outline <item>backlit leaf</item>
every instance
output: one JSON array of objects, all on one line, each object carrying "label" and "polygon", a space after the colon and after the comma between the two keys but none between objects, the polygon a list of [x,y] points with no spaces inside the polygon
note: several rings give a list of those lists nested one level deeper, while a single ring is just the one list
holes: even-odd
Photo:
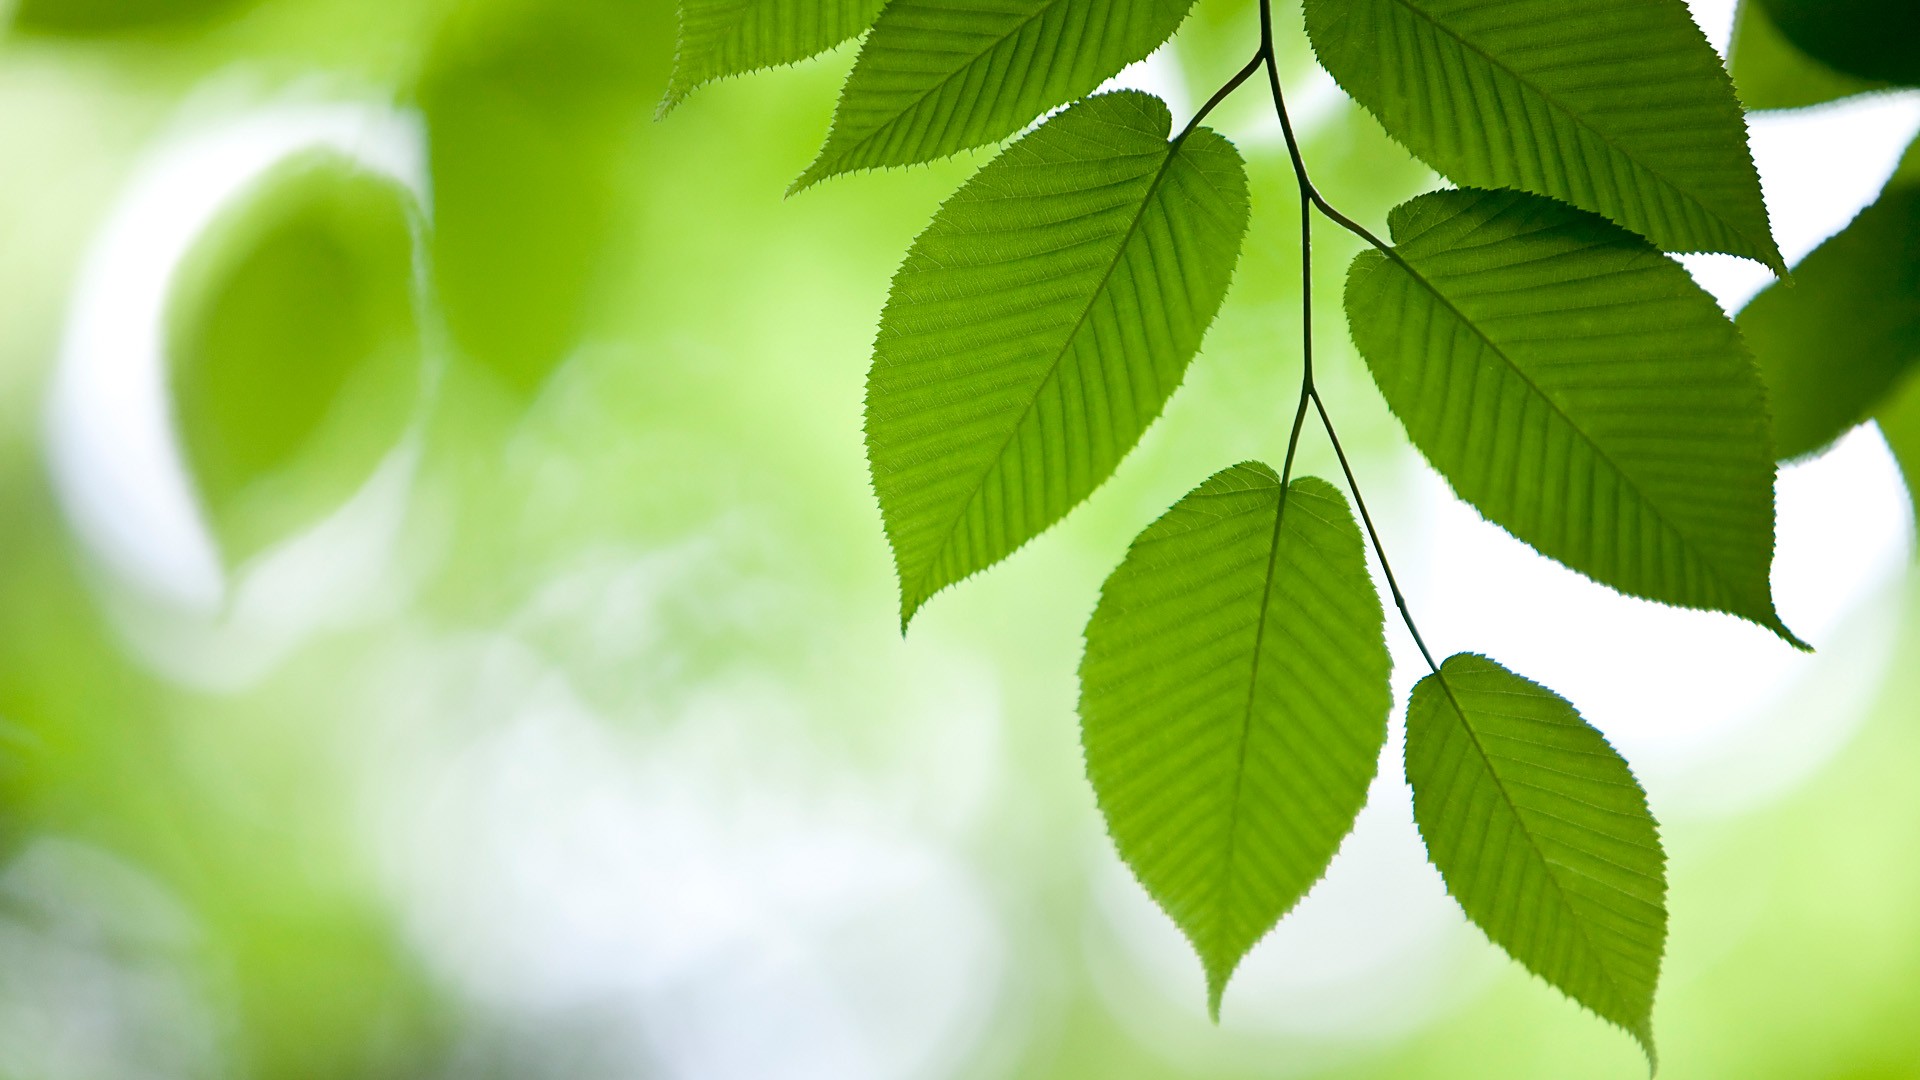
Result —
[{"label": "backlit leaf", "polygon": [[1382,749],[1392,702],[1381,605],[1368,573],[1361,537],[1344,497],[1321,479],[1297,479],[1284,491],[1268,466],[1250,462],[1217,473],[1142,533],[1107,583],[1087,629],[1080,704],[1083,743],[1090,780],[1119,852],[1145,887],[1190,940],[1204,964],[1213,1014],[1239,961],[1321,877],[1362,807]]},{"label": "backlit leaf", "polygon": [[1515,188],[1547,195],[1609,217],[1671,252],[1710,251],[1742,255],[1783,270],[1746,142],[1743,118],[1722,62],[1678,0],[1367,0],[1306,0],[1309,36],[1324,66],[1395,138],[1460,185]]},{"label": "backlit leaf", "polygon": [[899,571],[903,623],[936,591],[1002,559],[1067,513],[1110,475],[1175,390],[1226,293],[1248,221],[1247,184],[1242,161],[1229,142],[1204,127],[1170,145],[1168,109],[1149,94],[1126,92],[1089,98],[1011,146],[944,205],[907,255],[882,318],[867,390],[867,445],[874,483]]},{"label": "backlit leaf", "polygon": [[1795,268],[1791,287],[1776,284],[1757,296],[1736,320],[1760,364],[1773,410],[1776,454],[1783,460],[1817,451],[1866,418],[1920,360],[1920,182],[1896,182],[1839,234],[1824,243]]},{"label": "backlit leaf", "polygon": [[658,110],[664,116],[696,89],[707,83],[745,73],[795,63],[830,49],[869,28],[885,0],[681,0],[677,59],[667,93]]},{"label": "backlit leaf", "polygon": [[1391,213],[1394,255],[1363,251],[1351,269],[1345,295],[1352,333],[1389,405],[1419,448],[1465,500],[1534,548],[1614,589],[1672,604],[1732,612],[1794,640],[1775,614],[1769,582],[1774,530],[1772,450],[1762,382],[1733,325],[1679,265],[1626,231],[1594,215],[1526,193],[1458,190],[1423,195]]},{"label": "backlit leaf", "polygon": [[1406,775],[1414,793],[1414,815],[1431,858],[1464,911],[1493,941],[1537,975],[1604,1019],[1626,1029],[1654,1059],[1651,1012],[1667,935],[1665,856],[1643,791],[1625,762],[1565,699],[1481,656],[1460,653],[1415,685],[1408,712]]},{"label": "backlit leaf", "polygon": [[1144,58],[1174,33],[1193,0],[892,0],[880,15],[843,92],[830,135],[818,159],[795,185],[796,190],[841,172],[930,161],[1009,136],[1051,108],[1087,94],[1131,62]]}]

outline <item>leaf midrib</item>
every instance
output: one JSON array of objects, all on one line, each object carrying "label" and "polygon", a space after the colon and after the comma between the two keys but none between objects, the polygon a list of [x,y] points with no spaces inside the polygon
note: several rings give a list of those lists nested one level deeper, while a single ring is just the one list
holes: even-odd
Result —
[{"label": "leaf midrib", "polygon": [[940,546],[933,550],[915,580],[917,598],[914,605],[915,609],[930,596],[927,583],[952,544],[955,533],[981,495],[986,478],[1003,460],[1007,450],[1031,415],[1045,389],[1056,379],[1061,365],[1125,258],[1127,251],[1159,189],[1185,145],[1185,135],[1169,145],[1165,157],[1152,179],[1098,283],[1089,293],[1087,301],[1050,362],[1044,375],[1034,385],[1034,390],[1017,418],[1008,428],[1005,437],[991,456],[984,459],[987,463],[951,522],[940,534]]},{"label": "leaf midrib", "polygon": [[1291,490],[1290,478],[1280,478],[1277,487],[1277,503],[1253,644],[1246,701],[1242,716],[1229,809],[1226,844],[1216,895],[1217,910],[1214,925],[1216,938],[1225,932],[1224,921],[1230,902],[1227,895],[1232,887],[1242,791],[1251,736],[1254,708],[1278,562],[1278,555],[1283,536],[1284,518]]},{"label": "leaf midrib", "polygon": [[1512,357],[1408,259],[1397,251],[1381,250],[1387,255],[1481,341],[1535,394],[1551,408],[1634,493],[1660,523],[1678,537],[1709,577],[1731,597],[1739,597],[1743,607],[1748,602],[1744,590],[1733,585],[1714,561],[1705,557],[1704,551],[1642,487],[1638,477],[1628,472],[1550,395]]},{"label": "leaf midrib", "polygon": [[1613,993],[1617,1004],[1626,1005],[1630,999],[1604,959],[1605,954],[1591,936],[1574,906],[1566,889],[1554,871],[1555,865],[1540,847],[1526,818],[1508,790],[1504,781],[1443,671],[1437,669],[1433,674],[1438,680],[1461,726],[1486,768],[1503,803],[1521,825],[1520,831],[1553,887],[1563,906],[1569,913],[1580,938],[1594,957],[1602,977]]},{"label": "leaf midrib", "polygon": [[[1596,127],[1554,93],[1503,62],[1476,42],[1470,40],[1410,0],[1388,0],[1422,19],[1439,31],[1536,94],[1557,113],[1597,138],[1612,151],[1655,178],[1710,218],[1728,229],[1749,245],[1755,242],[1744,228],[1735,225],[1710,207],[1687,186],[1683,186],[1665,173],[1624,148],[1608,133]],[[1774,247],[1770,237],[1758,249],[1764,252]],[[1770,264],[1762,255],[1760,261]]]},{"label": "leaf midrib", "polygon": [[[906,105],[894,111],[891,116],[871,128],[851,142],[835,156],[835,161],[844,161],[852,152],[869,146],[879,134],[915,110],[979,61],[996,50],[1057,7],[1074,0],[1044,0],[1040,7],[959,65],[925,88]],[[829,163],[824,150],[821,160],[808,170],[808,178],[823,179],[829,174],[820,170]]]}]

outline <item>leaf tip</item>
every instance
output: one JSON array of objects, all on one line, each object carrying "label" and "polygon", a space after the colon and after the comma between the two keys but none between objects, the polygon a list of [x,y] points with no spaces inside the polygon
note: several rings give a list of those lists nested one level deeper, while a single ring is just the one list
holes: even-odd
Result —
[{"label": "leaf tip", "polygon": [[822,181],[845,170],[836,167],[828,156],[827,152],[824,148],[819,155],[787,189],[784,196],[791,198],[815,186]]},{"label": "leaf tip", "polygon": [[1649,1080],[1657,1075],[1659,1063],[1657,1051],[1652,1034],[1650,1018],[1647,1018],[1628,1031],[1640,1046],[1647,1059],[1649,1071]]},{"label": "leaf tip", "polygon": [[676,85],[670,86],[654,109],[653,120],[657,123],[666,120],[669,116],[685,98],[686,93]]},{"label": "leaf tip", "polygon": [[1812,655],[1817,651],[1813,646],[1800,638],[1790,630],[1775,612],[1769,610],[1765,618],[1759,621],[1760,625],[1772,632],[1798,651]]},{"label": "leaf tip", "polygon": [[1219,942],[1213,943],[1213,947],[1204,949],[1198,944],[1199,938],[1190,937],[1203,964],[1207,985],[1208,1013],[1210,1021],[1218,1026],[1225,992],[1233,975],[1246,955],[1248,949],[1243,949],[1236,953],[1214,951],[1221,947]]},{"label": "leaf tip", "polygon": [[1222,968],[1210,962],[1207,965],[1207,979],[1208,1013],[1210,1021],[1217,1026],[1220,1021],[1220,1012],[1227,981],[1231,974],[1231,968]]}]

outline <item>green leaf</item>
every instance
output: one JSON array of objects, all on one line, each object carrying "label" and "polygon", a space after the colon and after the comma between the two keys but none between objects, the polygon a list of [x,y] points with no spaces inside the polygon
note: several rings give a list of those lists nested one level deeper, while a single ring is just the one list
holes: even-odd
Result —
[{"label": "green leaf", "polygon": [[1763,386],[1735,328],[1685,270],[1639,238],[1592,214],[1524,193],[1459,190],[1430,193],[1392,211],[1393,253],[1362,252],[1350,271],[1345,295],[1352,334],[1384,396],[1417,446],[1465,500],[1535,549],[1619,591],[1676,605],[1726,611],[1754,621],[1798,644],[1775,614],[1769,582],[1774,537],[1773,461]]},{"label": "green leaf", "polygon": [[1711,251],[1745,256],[1785,271],[1770,229],[1739,106],[1719,58],[1678,0],[1594,0],[1572,5],[1560,0],[1305,0],[1307,29],[1324,67],[1401,142],[1460,185],[1515,188],[1553,197],[1611,218],[1671,252]]},{"label": "green leaf", "polygon": [[1907,85],[1920,85],[1920,5],[1911,0],[1760,0],[1772,21],[1799,50],[1837,72],[1858,78]]},{"label": "green leaf", "polygon": [[677,58],[669,88],[657,111],[663,117],[694,91],[708,83],[758,70],[798,63],[840,44],[869,28],[886,0],[681,0]]},{"label": "green leaf", "polygon": [[297,157],[264,178],[209,228],[176,274],[169,302],[169,368],[183,448],[223,556],[235,565],[329,512],[351,495],[402,437],[421,391],[421,355],[414,286],[413,201],[404,189],[333,154]]},{"label": "green leaf", "polygon": [[1743,0],[1737,12],[1729,54],[1729,67],[1739,97],[1748,109],[1789,109],[1819,104],[1883,88],[1888,84],[1847,76],[1806,55],[1785,37],[1759,2]]},{"label": "green leaf", "polygon": [[1408,708],[1406,775],[1414,793],[1414,815],[1432,860],[1466,914],[1498,945],[1524,966],[1588,1009],[1632,1034],[1655,1062],[1651,1016],[1667,932],[1665,856],[1642,789],[1623,760],[1565,699],[1481,656],[1459,653],[1415,686]]},{"label": "green leaf", "polygon": [[1217,1017],[1223,989],[1239,961],[1321,877],[1361,809],[1384,742],[1392,699],[1381,603],[1370,579],[1360,534],[1342,494],[1319,478],[1299,478],[1285,489],[1268,466],[1248,462],[1222,471],[1191,492],[1141,535],[1107,583],[1087,629],[1081,676],[1082,737],[1089,777],[1117,849],[1150,894],[1190,940],[1206,968],[1210,1010]]},{"label": "green leaf", "polygon": [[837,173],[926,162],[1010,136],[1047,110],[1090,93],[1125,66],[1146,56],[1175,32],[1193,0],[892,0],[881,14],[844,89],[830,135],[818,159],[793,186],[795,192]]},{"label": "green leaf", "polygon": [[1920,521],[1920,377],[1910,377],[1882,406],[1874,418],[1901,471],[1908,489],[1916,519]]},{"label": "green leaf", "polygon": [[942,207],[898,271],[881,324],[867,390],[867,445],[873,480],[900,575],[903,627],[928,596],[1004,558],[1064,515],[1106,479],[1159,413],[1179,382],[1227,291],[1249,218],[1245,165],[1229,142],[1204,127],[1170,145],[1168,109],[1158,99],[1133,91],[1096,96],[1057,116],[1000,155]]},{"label": "green leaf", "polygon": [[1796,267],[1790,288],[1777,283],[1757,296],[1736,320],[1758,360],[1773,409],[1776,454],[1783,460],[1816,452],[1866,418],[1920,360],[1920,182],[1895,183],[1839,234],[1825,242]]},{"label": "green leaf", "polygon": [[532,397],[582,338],[601,278],[622,192],[620,171],[630,147],[634,117],[654,91],[652,74],[632,42],[654,28],[652,5],[613,0],[580,0],[563,5],[464,8],[431,56],[418,94],[427,125],[430,172],[434,179],[433,263],[446,321],[462,355],[493,375],[496,384],[521,400]]}]

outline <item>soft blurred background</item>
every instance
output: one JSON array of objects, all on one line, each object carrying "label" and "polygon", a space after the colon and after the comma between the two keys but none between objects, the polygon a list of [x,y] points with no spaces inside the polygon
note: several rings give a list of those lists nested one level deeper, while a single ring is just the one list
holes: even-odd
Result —
[{"label": "soft blurred background", "polygon": [[[1276,124],[1250,91],[1215,115],[1252,164],[1256,220],[1228,306],[1162,422],[1091,503],[1003,566],[932,603],[903,641],[859,434],[867,350],[891,272],[914,233],[985,155],[781,196],[823,135],[850,46],[816,63],[711,87],[656,124],[674,41],[670,0],[14,0],[0,49],[0,1078],[239,1077],[715,1078],[1634,1077],[1638,1049],[1509,963],[1454,910],[1419,848],[1395,754],[1331,874],[1240,970],[1217,1029],[1205,1019],[1200,967],[1110,851],[1081,772],[1073,707],[1080,626],[1132,534],[1218,466],[1280,453],[1298,369],[1292,180]],[[1665,1077],[1920,1078],[1920,671],[1909,503],[1893,461],[1871,427],[1782,477],[1778,591],[1784,617],[1821,652],[1802,657],[1752,626],[1616,597],[1535,556],[1455,502],[1400,438],[1340,331],[1337,283],[1354,243],[1321,226],[1323,382],[1424,629],[1437,648],[1481,650],[1572,698],[1636,765],[1666,830],[1674,919],[1656,1022]],[[1915,96],[1883,95],[1752,122],[1781,246],[1797,259],[1872,198],[1920,124]],[[1316,71],[1286,10],[1289,86],[1320,186],[1363,222],[1435,183]],[[1178,43],[1121,76],[1189,112],[1251,49],[1249,0],[1201,0]],[[1765,283],[1759,268],[1715,256],[1687,261],[1730,309]],[[1724,50],[1732,0],[1702,0],[1695,15]],[[1393,626],[1402,696],[1418,664]],[[1310,438],[1304,465],[1326,475],[1331,455]]]}]

